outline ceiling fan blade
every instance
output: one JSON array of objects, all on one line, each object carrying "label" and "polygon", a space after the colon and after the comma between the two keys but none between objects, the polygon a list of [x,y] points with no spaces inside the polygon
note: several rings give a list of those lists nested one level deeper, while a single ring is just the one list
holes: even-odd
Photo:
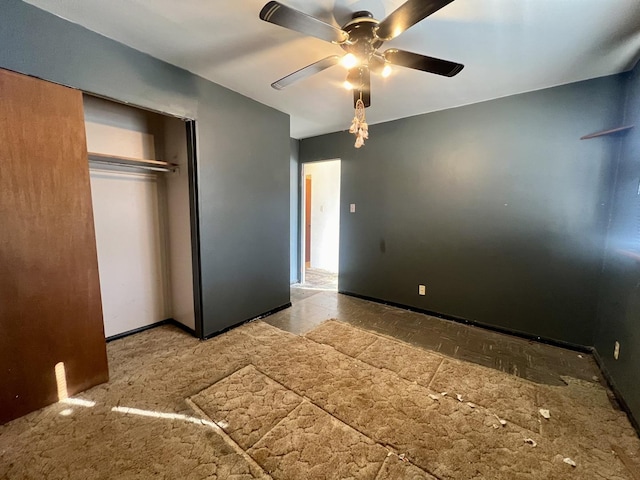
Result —
[{"label": "ceiling fan blade", "polygon": [[362,66],[357,68],[359,71],[359,77],[360,83],[355,85],[353,91],[354,109],[358,99],[362,99],[365,109],[371,105],[371,92],[370,71],[367,66]]},{"label": "ceiling fan blade", "polygon": [[389,49],[384,52],[384,56],[387,61],[392,64],[436,74],[448,77],[452,77],[458,74],[464,67],[464,65],[432,57],[422,55],[406,51],[394,49]]},{"label": "ceiling fan blade", "polygon": [[428,16],[452,2],[454,0],[408,0],[406,2],[380,22],[376,30],[376,36],[382,40],[386,41],[396,37],[408,29]]},{"label": "ceiling fan blade", "polygon": [[295,31],[321,39],[326,41],[340,44],[345,42],[348,38],[348,34],[342,30],[305,13],[299,11],[275,1],[269,1],[262,9],[259,15],[260,19]]},{"label": "ceiling fan blade", "polygon": [[318,73],[340,62],[340,56],[334,55],[325,58],[300,69],[282,78],[271,84],[274,89],[281,90],[295,82]]}]

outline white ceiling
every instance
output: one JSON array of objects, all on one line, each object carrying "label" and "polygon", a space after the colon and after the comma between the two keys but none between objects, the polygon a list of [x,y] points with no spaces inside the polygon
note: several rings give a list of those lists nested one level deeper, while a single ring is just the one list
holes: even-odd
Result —
[{"label": "white ceiling", "polygon": [[[382,47],[394,47],[465,64],[465,69],[456,77],[448,78],[397,67],[388,79],[372,76],[372,105],[367,110],[367,120],[371,124],[625,71],[634,65],[640,53],[640,0],[456,0]],[[352,94],[341,87],[347,71],[338,65],[280,91],[270,88],[272,82],[300,68],[330,55],[342,53],[341,47],[261,21],[257,15],[266,0],[25,0],[29,3],[139,50],[183,68],[291,115],[291,137],[299,138],[348,129],[353,115]],[[402,4],[403,0],[280,0],[285,4],[336,25],[343,25],[355,10],[370,10],[379,21]]]}]

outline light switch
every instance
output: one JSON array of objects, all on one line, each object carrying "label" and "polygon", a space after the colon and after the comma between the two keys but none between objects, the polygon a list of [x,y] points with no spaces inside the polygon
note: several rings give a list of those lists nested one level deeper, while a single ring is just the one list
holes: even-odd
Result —
[{"label": "light switch", "polygon": [[350,205],[350,213],[355,213],[356,209],[356,205],[357,204],[353,203],[351,204]]}]

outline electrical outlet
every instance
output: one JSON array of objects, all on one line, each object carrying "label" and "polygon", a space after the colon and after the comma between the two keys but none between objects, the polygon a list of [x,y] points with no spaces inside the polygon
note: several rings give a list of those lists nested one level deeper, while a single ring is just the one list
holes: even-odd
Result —
[{"label": "electrical outlet", "polygon": [[426,286],[424,285],[419,285],[419,295],[423,296],[426,295]]},{"label": "electrical outlet", "polygon": [[614,355],[613,353],[614,359],[618,360],[620,351],[620,344],[617,340],[615,343],[614,350]]},{"label": "electrical outlet", "polygon": [[350,205],[350,213],[355,213],[356,211],[356,205],[357,204],[353,203],[351,204]]}]

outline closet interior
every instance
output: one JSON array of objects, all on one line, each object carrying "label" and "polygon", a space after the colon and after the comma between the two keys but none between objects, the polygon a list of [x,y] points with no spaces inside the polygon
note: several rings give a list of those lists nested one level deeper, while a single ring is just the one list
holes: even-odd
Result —
[{"label": "closet interior", "polygon": [[194,333],[197,325],[192,247],[192,215],[190,209],[190,167],[188,129],[184,120],[85,94],[83,100],[91,189],[105,334],[109,340],[172,318]]}]

